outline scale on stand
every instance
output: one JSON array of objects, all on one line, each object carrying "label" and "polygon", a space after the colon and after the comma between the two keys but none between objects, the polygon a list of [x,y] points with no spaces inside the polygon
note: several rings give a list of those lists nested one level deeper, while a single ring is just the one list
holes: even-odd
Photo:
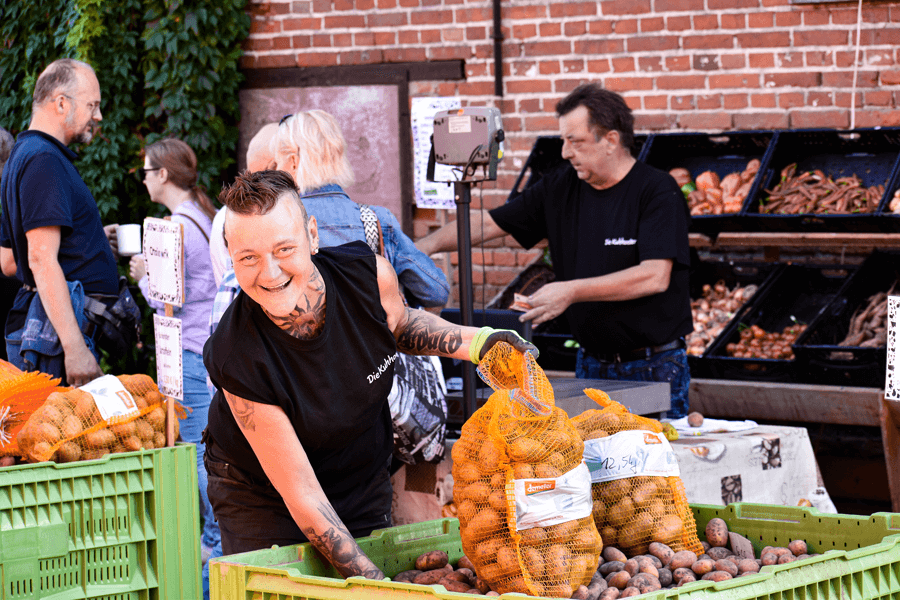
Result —
[{"label": "scale on stand", "polygon": [[[502,156],[500,145],[504,137],[499,109],[486,107],[468,107],[435,113],[431,149],[427,172],[428,181],[434,181],[435,163],[463,168],[458,180],[453,181],[455,201],[457,206],[457,234],[461,321],[463,326],[474,326],[470,219],[471,183],[496,180],[497,165]],[[475,366],[467,361],[463,361],[463,402],[464,422],[477,410],[475,394]],[[482,167],[480,177],[477,167]]]}]

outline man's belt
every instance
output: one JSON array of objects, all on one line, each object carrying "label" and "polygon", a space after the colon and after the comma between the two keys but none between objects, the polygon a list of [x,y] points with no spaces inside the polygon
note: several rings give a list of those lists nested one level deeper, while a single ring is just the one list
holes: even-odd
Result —
[{"label": "man's belt", "polygon": [[[81,328],[82,333],[87,337],[95,341],[97,340],[101,331],[101,327],[88,318],[84,318]],[[89,296],[85,296],[85,304],[86,312],[90,312],[89,307],[93,307],[97,311],[96,307],[101,306],[105,308],[106,305]],[[22,288],[29,292],[37,293],[37,288],[33,286],[23,283]]]},{"label": "man's belt", "polygon": [[672,342],[657,346],[648,346],[628,351],[616,353],[596,353],[585,350],[585,354],[601,362],[608,363],[618,363],[635,361],[648,359],[655,355],[663,352],[685,348],[686,344],[682,337]]}]

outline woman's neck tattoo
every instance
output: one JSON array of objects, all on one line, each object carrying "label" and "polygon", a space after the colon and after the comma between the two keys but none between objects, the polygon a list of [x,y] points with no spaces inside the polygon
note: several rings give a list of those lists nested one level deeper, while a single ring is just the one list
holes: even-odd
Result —
[{"label": "woman's neck tattoo", "polygon": [[[305,306],[297,305],[291,313],[284,317],[277,317],[266,313],[275,324],[290,335],[298,339],[312,339],[318,336],[324,327],[326,311],[326,304],[325,283],[317,268],[313,272],[310,278],[307,292],[303,294],[301,301]],[[312,301],[309,296],[313,296]]]}]

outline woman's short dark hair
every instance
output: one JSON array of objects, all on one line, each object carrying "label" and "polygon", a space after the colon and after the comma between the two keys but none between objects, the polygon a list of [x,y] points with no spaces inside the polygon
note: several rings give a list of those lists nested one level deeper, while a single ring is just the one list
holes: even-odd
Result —
[{"label": "woman's short dark hair", "polygon": [[589,123],[595,130],[594,134],[598,137],[611,130],[619,131],[622,146],[629,150],[633,147],[634,133],[634,119],[630,108],[619,94],[605,89],[595,83],[588,83],[579,86],[563,99],[559,101],[556,107],[557,114],[561,117],[571,112],[580,106],[584,106],[589,114]]},{"label": "woman's short dark hair", "polygon": [[286,193],[290,193],[295,199],[301,210],[303,217],[307,220],[307,213],[299,194],[297,186],[292,176],[285,171],[267,170],[252,172],[245,170],[238,175],[233,184],[224,188],[219,196],[219,200],[228,210],[237,214],[248,215],[266,215],[275,207],[280,197]]}]

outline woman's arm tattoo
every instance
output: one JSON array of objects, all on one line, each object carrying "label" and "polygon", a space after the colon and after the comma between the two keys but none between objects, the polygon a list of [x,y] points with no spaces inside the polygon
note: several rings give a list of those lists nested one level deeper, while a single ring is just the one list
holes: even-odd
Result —
[{"label": "woman's arm tattoo", "polygon": [[302,531],[314,546],[318,550],[325,556],[344,577],[361,576],[371,579],[384,579],[384,574],[363,552],[344,525],[330,504],[319,502],[318,511],[332,525],[320,535],[311,527],[303,527]]},{"label": "woman's arm tattoo", "polygon": [[242,398],[230,394],[226,394],[226,399],[231,407],[233,414],[241,429],[245,430],[254,431],[256,427],[254,419],[255,408],[252,403]]},{"label": "woman's arm tattoo", "polygon": [[407,325],[397,338],[398,349],[409,354],[437,354],[447,356],[454,354],[462,345],[462,336],[461,329],[455,326],[447,327],[435,322],[434,316],[422,311],[407,309]]}]

